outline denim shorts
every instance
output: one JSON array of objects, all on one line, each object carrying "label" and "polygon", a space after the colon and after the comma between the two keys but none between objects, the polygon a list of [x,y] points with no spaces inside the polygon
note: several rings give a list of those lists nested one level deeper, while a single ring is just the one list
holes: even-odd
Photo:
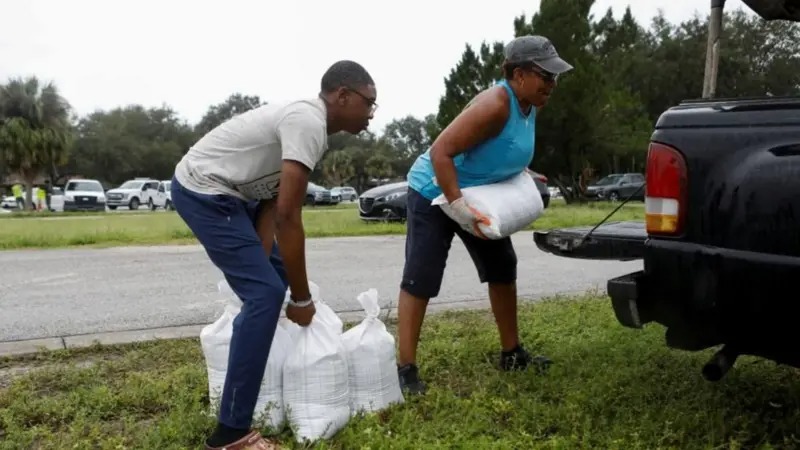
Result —
[{"label": "denim shorts", "polygon": [[481,283],[512,283],[516,281],[517,271],[517,257],[510,237],[498,240],[486,240],[475,237],[464,230],[444,213],[439,206],[435,206],[418,192],[409,188],[407,199],[407,228],[404,267],[401,288],[414,296],[427,299],[436,297],[439,293],[449,252],[454,235],[458,235],[466,247],[477,270]]}]

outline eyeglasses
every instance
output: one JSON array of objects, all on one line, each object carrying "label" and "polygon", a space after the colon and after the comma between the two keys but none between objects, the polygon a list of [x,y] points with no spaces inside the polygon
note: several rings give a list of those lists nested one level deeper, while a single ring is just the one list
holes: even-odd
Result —
[{"label": "eyeglasses", "polygon": [[348,88],[348,90],[356,94],[362,98],[367,104],[370,108],[370,114],[374,114],[378,107],[378,105],[375,100],[370,98],[366,96],[360,92],[352,88]]},{"label": "eyeglasses", "polygon": [[556,82],[559,75],[547,71],[537,66],[534,66],[529,69],[540,77],[546,82]]}]

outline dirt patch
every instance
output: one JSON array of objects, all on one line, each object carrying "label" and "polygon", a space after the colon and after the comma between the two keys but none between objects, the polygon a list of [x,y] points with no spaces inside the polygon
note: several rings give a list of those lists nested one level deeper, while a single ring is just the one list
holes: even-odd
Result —
[{"label": "dirt patch", "polygon": [[20,366],[15,366],[0,368],[0,389],[5,389],[9,387],[13,379],[29,372],[35,368],[34,366],[24,365],[18,365]]},{"label": "dirt patch", "polygon": [[118,359],[119,355],[95,355],[77,359],[68,360],[53,362],[44,362],[37,364],[32,361],[27,361],[23,360],[16,363],[12,361],[0,368],[0,390],[8,388],[15,379],[37,370],[42,370],[67,366],[75,368],[88,368],[101,361],[107,361],[111,359]]}]

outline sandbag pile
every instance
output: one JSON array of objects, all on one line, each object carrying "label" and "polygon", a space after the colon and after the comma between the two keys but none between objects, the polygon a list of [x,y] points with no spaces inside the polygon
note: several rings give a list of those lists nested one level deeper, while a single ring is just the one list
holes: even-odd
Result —
[{"label": "sandbag pile", "polygon": [[[311,323],[303,328],[283,318],[276,331],[257,404],[256,415],[261,421],[257,425],[279,432],[287,424],[291,427],[298,442],[330,438],[345,426],[351,417],[362,412],[375,412],[404,400],[399,384],[395,356],[395,341],[379,318],[378,292],[373,288],[359,295],[358,299],[366,313],[366,319],[343,334],[343,322],[329,305],[323,300],[318,286],[310,281],[309,288],[315,301],[316,313]],[[201,342],[207,363],[210,397],[217,406],[224,381],[233,320],[241,307],[241,302],[223,280],[219,284],[220,291],[230,297],[222,316],[201,331]]]},{"label": "sandbag pile", "polygon": [[[471,206],[489,219],[489,224],[479,224],[477,228],[489,239],[501,239],[509,236],[527,227],[541,216],[544,210],[544,206],[541,195],[532,177],[526,170],[507,180],[498,183],[469,187],[461,189],[462,195]],[[453,218],[447,199],[442,194],[432,201],[432,205],[440,206],[444,213],[449,217]]]}]

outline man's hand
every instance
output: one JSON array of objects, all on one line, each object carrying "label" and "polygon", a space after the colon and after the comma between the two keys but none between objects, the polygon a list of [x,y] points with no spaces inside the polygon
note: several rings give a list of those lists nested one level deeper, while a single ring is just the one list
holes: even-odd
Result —
[{"label": "man's hand", "polygon": [[297,324],[301,326],[308,326],[313,318],[316,311],[313,301],[310,305],[303,307],[287,305],[286,310],[286,315],[288,319]]},{"label": "man's hand", "polygon": [[455,221],[466,231],[474,234],[483,239],[487,239],[478,226],[481,223],[488,225],[490,222],[488,218],[469,205],[465,198],[463,196],[449,203]]}]

